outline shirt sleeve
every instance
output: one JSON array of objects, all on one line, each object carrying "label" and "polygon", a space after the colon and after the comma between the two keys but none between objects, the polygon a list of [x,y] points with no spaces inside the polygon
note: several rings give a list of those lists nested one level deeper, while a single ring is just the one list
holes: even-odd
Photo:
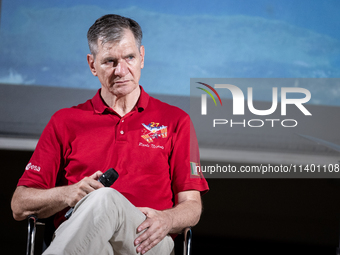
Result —
[{"label": "shirt sleeve", "polygon": [[176,135],[170,159],[170,165],[172,176],[172,187],[174,194],[184,191],[191,190],[197,190],[201,192],[201,195],[205,194],[209,189],[207,182],[201,172],[197,170],[196,166],[200,166],[200,160],[199,149],[195,130],[191,120],[188,115],[177,125]]},{"label": "shirt sleeve", "polygon": [[26,167],[24,172],[17,185],[20,186],[24,186],[36,188],[41,188],[46,189],[50,188],[55,187],[59,170],[62,164],[62,148],[61,141],[57,126],[58,122],[54,114],[49,122],[45,128],[39,140],[36,148],[29,162]]}]

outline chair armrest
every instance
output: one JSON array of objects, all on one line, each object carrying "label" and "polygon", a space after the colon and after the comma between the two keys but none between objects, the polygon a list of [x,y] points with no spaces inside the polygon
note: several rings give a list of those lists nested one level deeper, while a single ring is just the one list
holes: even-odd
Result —
[{"label": "chair armrest", "polygon": [[192,232],[191,228],[185,228],[183,232],[184,236],[183,253],[185,255],[190,255],[191,253],[191,248],[192,236]]},{"label": "chair armrest", "polygon": [[49,245],[51,241],[53,233],[54,233],[55,229],[53,223],[53,219],[54,215],[48,218],[44,219],[40,219],[35,215],[31,215],[27,217],[28,221],[28,229],[27,244],[26,255],[34,255],[35,240],[36,230],[36,226],[40,225],[44,225],[45,227],[44,235],[43,240],[43,247],[42,251],[44,251]]},{"label": "chair armrest", "polygon": [[29,216],[28,217],[28,229],[27,244],[26,255],[34,255],[34,248],[35,240],[36,226],[37,218],[35,215],[31,215]]}]

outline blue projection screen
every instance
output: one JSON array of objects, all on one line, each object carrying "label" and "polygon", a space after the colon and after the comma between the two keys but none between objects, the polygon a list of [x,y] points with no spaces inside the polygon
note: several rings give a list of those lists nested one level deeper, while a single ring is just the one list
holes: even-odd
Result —
[{"label": "blue projection screen", "polygon": [[[97,18],[108,13],[114,13],[130,17],[139,22],[143,30],[143,44],[146,50],[145,63],[140,83],[148,93],[161,97],[169,103],[177,105],[187,111],[189,110],[190,78],[340,78],[340,25],[338,11],[340,7],[340,2],[336,0],[325,1],[293,0],[220,1],[214,0],[208,3],[196,1],[180,1],[162,2],[154,0],[146,1],[102,1],[78,0],[72,1],[6,0],[1,2],[0,45],[0,89],[1,95],[0,138],[33,138],[33,145],[52,114],[58,109],[81,103],[92,96],[100,86],[98,79],[92,75],[87,64],[86,56],[89,52],[86,36],[88,29]],[[318,107],[340,107],[340,84],[327,85],[315,85],[305,88],[311,91],[312,98],[308,103]],[[254,101],[271,101],[271,87],[258,86],[254,88]],[[245,94],[247,88],[241,88]],[[28,149],[35,148],[29,144]]]},{"label": "blue projection screen", "polygon": [[[95,89],[100,87],[98,80],[90,74],[85,55],[89,53],[86,38],[87,30],[99,16],[109,13],[115,13],[133,18],[141,24],[144,34],[143,41],[146,51],[146,61],[141,83],[150,93],[184,95],[189,95],[189,83],[191,77],[220,78],[327,78],[340,77],[340,37],[339,16],[336,10],[339,10],[339,1],[306,0],[296,1],[266,1],[262,0],[250,1],[209,1],[209,4],[200,4],[196,1],[171,1],[171,3],[155,1],[126,1],[119,3],[115,1],[69,1],[15,0],[2,2],[0,38],[0,83]],[[320,98],[318,103],[339,105],[339,103]],[[340,93],[338,89],[333,93]]]}]

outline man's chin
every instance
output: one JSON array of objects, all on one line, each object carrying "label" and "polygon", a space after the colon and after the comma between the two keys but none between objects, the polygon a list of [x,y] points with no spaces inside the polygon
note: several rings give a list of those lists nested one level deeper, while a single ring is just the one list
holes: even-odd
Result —
[{"label": "man's chin", "polygon": [[130,83],[125,83],[123,84],[115,84],[112,88],[111,86],[110,92],[117,96],[125,96],[130,94],[134,92],[135,92],[138,87],[139,86],[133,85]]}]

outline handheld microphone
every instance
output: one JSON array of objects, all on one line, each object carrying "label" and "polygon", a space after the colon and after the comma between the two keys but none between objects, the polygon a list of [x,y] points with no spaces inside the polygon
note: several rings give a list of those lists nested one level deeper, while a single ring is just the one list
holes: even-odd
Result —
[{"label": "handheld microphone", "polygon": [[[116,171],[115,169],[111,168],[106,171],[106,172],[102,174],[98,180],[101,183],[106,187],[109,187],[118,179],[119,175]],[[74,208],[70,208],[65,215],[65,218],[68,219],[71,215],[73,211]]]}]

